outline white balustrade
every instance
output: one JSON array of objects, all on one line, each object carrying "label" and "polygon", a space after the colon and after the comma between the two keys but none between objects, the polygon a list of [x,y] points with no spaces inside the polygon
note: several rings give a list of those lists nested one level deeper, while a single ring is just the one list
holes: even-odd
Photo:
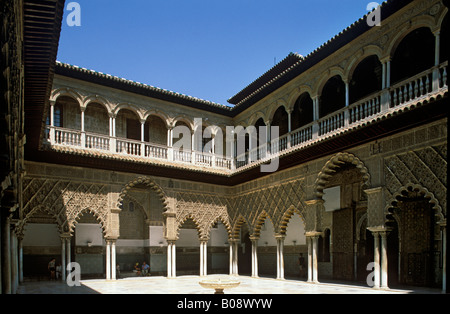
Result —
[{"label": "white balustrade", "polygon": [[55,127],[47,126],[46,135],[51,145],[59,145],[79,147],[108,151],[113,153],[168,160],[176,162],[191,163],[199,166],[232,170],[246,166],[254,162],[272,157],[276,157],[278,153],[288,149],[300,149],[309,143],[318,140],[327,138],[337,131],[343,130],[347,127],[366,122],[367,119],[388,114],[401,106],[406,106],[409,102],[417,101],[431,93],[448,90],[447,73],[448,61],[438,66],[425,71],[365,98],[320,119],[273,140],[269,143],[265,143],[242,154],[235,158],[227,158],[223,156],[187,150],[177,150],[166,146],[127,139],[118,138]]},{"label": "white balustrade", "polygon": [[105,136],[92,134],[86,133],[86,148],[96,149],[101,150],[107,150],[107,152],[110,148],[110,140],[109,136]]}]

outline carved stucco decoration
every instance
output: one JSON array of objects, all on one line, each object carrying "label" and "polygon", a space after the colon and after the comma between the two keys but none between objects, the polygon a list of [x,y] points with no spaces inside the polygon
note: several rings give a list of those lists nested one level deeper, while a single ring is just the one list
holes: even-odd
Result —
[{"label": "carved stucco decoration", "polygon": [[441,220],[445,219],[447,211],[447,149],[445,145],[431,146],[424,149],[412,151],[402,154],[391,156],[385,159],[386,200],[385,207],[385,213],[389,216],[392,203],[396,203],[396,199],[403,191],[412,190],[419,191],[434,204],[434,207]]},{"label": "carved stucco decoration", "polygon": [[324,194],[323,190],[328,182],[334,174],[343,165],[347,163],[352,164],[361,171],[363,181],[362,184],[362,188],[363,190],[370,187],[370,176],[369,172],[367,168],[364,164],[359,158],[352,154],[343,152],[345,153],[339,153],[335,155],[328,161],[326,163],[320,172],[315,183],[314,188],[314,196],[321,199]]},{"label": "carved stucco decoration", "polygon": [[110,233],[108,195],[108,190],[106,185],[47,179],[29,178],[24,179],[23,196],[24,203],[23,208],[23,217],[18,225],[17,232],[22,232],[27,223],[33,216],[37,212],[42,211],[54,218],[61,234],[73,234],[77,223],[77,219],[86,212],[90,212],[97,219],[103,230],[105,237]]}]

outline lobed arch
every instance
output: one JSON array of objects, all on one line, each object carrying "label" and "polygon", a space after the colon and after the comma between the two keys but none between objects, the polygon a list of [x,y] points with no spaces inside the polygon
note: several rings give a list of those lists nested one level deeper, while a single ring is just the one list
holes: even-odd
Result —
[{"label": "lobed arch", "polygon": [[167,197],[165,193],[159,185],[155,183],[153,179],[148,177],[140,177],[131,181],[127,184],[125,186],[120,193],[115,207],[120,208],[124,199],[132,188],[137,185],[144,185],[151,188],[152,190],[156,192],[156,193],[160,199],[163,205],[164,212],[168,211],[168,204]]},{"label": "lobed arch", "polygon": [[25,232],[25,228],[29,221],[33,216],[35,213],[39,212],[43,212],[47,214],[52,218],[53,218],[57,226],[58,232],[61,234],[65,233],[64,232],[64,227],[63,229],[64,222],[59,219],[59,216],[52,211],[46,206],[42,205],[38,205],[28,212],[24,218],[17,223],[15,230],[16,234],[22,234]]},{"label": "lobed arch", "polygon": [[363,180],[363,189],[367,189],[370,185],[370,175],[368,169],[360,159],[354,155],[349,153],[338,153],[328,160],[318,175],[314,185],[314,194],[318,199],[322,199],[323,194],[324,196],[323,190],[326,184],[337,170],[336,169],[340,168],[343,164],[348,163],[352,164],[358,168],[362,174]]},{"label": "lobed arch", "polygon": [[292,205],[284,212],[284,213],[280,220],[279,224],[275,230],[276,233],[285,236],[287,231],[287,226],[289,223],[291,219],[294,214],[298,214],[301,219],[303,223],[304,227],[306,227],[305,217],[304,216],[300,210]]},{"label": "lobed arch", "polygon": [[211,229],[216,223],[220,222],[224,225],[228,235],[228,238],[231,238],[232,232],[228,217],[223,217],[222,215],[218,217],[212,222],[212,223],[208,225],[205,231],[205,234],[209,236]]},{"label": "lobed arch", "polygon": [[445,213],[443,209],[440,205],[438,200],[436,198],[433,193],[432,193],[426,188],[419,184],[415,184],[410,182],[397,190],[392,196],[388,202],[385,209],[386,221],[388,222],[393,219],[389,216],[393,216],[392,209],[397,206],[398,198],[403,197],[405,192],[417,192],[426,199],[428,199],[430,204],[432,204],[435,212],[436,219],[436,224],[442,225],[446,225],[446,218]]},{"label": "lobed arch", "polygon": [[176,227],[176,238],[178,241],[181,228],[181,227],[187,220],[191,219],[194,223],[196,227],[196,229],[198,233],[198,237],[200,241],[202,240],[206,240],[210,237],[208,237],[209,233],[205,233],[205,230],[202,230],[199,223],[192,214],[189,213],[181,219],[180,219],[178,224]]},{"label": "lobed arch", "polygon": [[259,238],[261,235],[261,229],[266,219],[269,219],[274,227],[274,231],[275,229],[275,225],[271,216],[264,210],[259,214],[259,215],[255,221],[255,225],[253,229],[252,236]]},{"label": "lobed arch", "polygon": [[240,237],[240,231],[243,224],[245,223],[249,224],[242,214],[239,214],[239,215],[231,230],[230,240],[231,239],[233,239],[238,240]]},{"label": "lobed arch", "polygon": [[107,223],[98,212],[89,208],[85,208],[83,209],[77,213],[77,215],[67,222],[70,235],[73,236],[74,232],[75,232],[76,226],[79,222],[78,219],[86,213],[89,213],[93,215],[101,226],[103,235],[105,239],[108,237],[108,233],[107,228],[108,224]]}]

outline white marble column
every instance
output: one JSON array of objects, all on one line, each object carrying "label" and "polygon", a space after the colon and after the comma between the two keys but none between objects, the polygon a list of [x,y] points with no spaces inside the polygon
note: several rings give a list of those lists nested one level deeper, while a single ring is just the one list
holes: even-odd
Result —
[{"label": "white marble column", "polygon": [[313,273],[312,275],[312,279],[314,283],[318,283],[318,240],[319,236],[316,236],[312,237],[312,262],[313,266],[312,269]]},{"label": "white marble column", "polygon": [[308,236],[306,238],[308,250],[308,277],[307,282],[313,282],[313,249],[312,238]]},{"label": "white marble column", "polygon": [[62,281],[65,281],[66,279],[66,266],[67,268],[66,259],[66,238],[62,237],[61,240],[61,265],[62,273],[61,271],[62,277]]},{"label": "white marble column", "polygon": [[111,243],[108,239],[106,242],[106,280],[111,280]]},{"label": "white marble column", "polygon": [[387,246],[387,238],[388,232],[382,232],[380,233],[381,239],[381,288],[386,289],[388,288],[388,267]]},{"label": "white marble column", "polygon": [[23,282],[23,235],[19,237],[18,238],[18,251],[19,249],[18,255],[19,253],[18,257],[19,261],[18,260],[19,266],[19,283],[22,284]]},{"label": "white marble column", "polygon": [[284,279],[284,236],[278,236],[276,237],[277,243],[277,279]]},{"label": "white marble column", "polygon": [[200,243],[200,276],[207,276],[207,241],[202,240]]},{"label": "white marble column", "polygon": [[446,286],[447,288],[447,273],[446,275],[447,269],[447,232],[446,227],[445,225],[442,229],[443,235],[442,233],[442,237],[443,253],[442,251],[443,257],[443,264],[442,291],[444,293],[448,292],[447,291]]},{"label": "white marble column", "polygon": [[168,241],[167,254],[167,278],[175,278],[176,276],[176,248],[175,241]]},{"label": "white marble column", "polygon": [[111,278],[112,280],[116,280],[117,279],[116,276],[116,240],[112,240],[114,241],[111,241]]},{"label": "white marble column", "polygon": [[380,287],[380,274],[379,270],[380,260],[380,248],[379,233],[377,232],[373,232],[374,240],[374,284],[373,288],[379,289]]},{"label": "white marble column", "polygon": [[257,251],[258,243],[258,239],[256,238],[251,238],[252,246],[252,277],[257,278],[258,278],[258,255]]}]

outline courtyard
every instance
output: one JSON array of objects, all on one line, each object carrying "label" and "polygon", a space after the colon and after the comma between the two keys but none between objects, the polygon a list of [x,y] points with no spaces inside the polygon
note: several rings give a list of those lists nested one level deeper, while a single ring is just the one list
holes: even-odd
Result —
[{"label": "courtyard", "polygon": [[246,276],[213,275],[205,277],[191,276],[182,276],[175,278],[169,279],[165,277],[142,277],[126,278],[112,281],[102,280],[81,280],[81,287],[70,287],[63,282],[45,282],[47,281],[26,282],[19,287],[18,294],[160,294],[165,295],[186,294],[190,295],[205,294],[213,294],[214,290],[202,288],[199,284],[200,281],[220,279],[223,280],[236,280],[240,282],[239,287],[229,290],[225,290],[225,294],[234,294],[239,295],[288,294],[439,294],[442,292],[438,289],[418,288],[412,287],[397,289],[392,288],[386,290],[374,289],[367,286],[345,284],[347,283],[333,282],[321,283],[313,284],[302,281],[289,279],[283,280],[279,280],[268,278],[254,278]]}]

